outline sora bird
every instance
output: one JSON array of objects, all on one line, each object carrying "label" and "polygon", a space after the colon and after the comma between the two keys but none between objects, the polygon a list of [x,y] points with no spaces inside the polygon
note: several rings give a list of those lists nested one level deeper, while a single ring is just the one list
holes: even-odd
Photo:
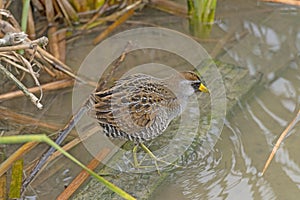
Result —
[{"label": "sora bird", "polygon": [[[90,114],[97,120],[106,135],[111,138],[120,138],[137,143],[132,152],[136,153],[138,144],[153,158],[159,161],[143,143],[144,141],[148,141],[162,134],[172,120],[181,114],[187,105],[189,96],[197,92],[209,92],[204,83],[196,73],[188,71],[189,72],[181,72],[164,79],[160,79],[144,74],[138,74],[130,75],[115,82],[114,86],[105,90],[96,89],[91,98],[94,104]],[[134,163],[137,165],[137,160],[134,153]],[[155,165],[157,166],[156,160]]]}]

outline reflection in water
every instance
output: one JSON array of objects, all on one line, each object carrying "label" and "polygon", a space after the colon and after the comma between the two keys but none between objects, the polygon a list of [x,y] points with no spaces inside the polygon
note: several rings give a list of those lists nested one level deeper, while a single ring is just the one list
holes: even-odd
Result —
[{"label": "reflection in water", "polygon": [[[217,144],[213,152],[197,163],[192,163],[187,170],[180,172],[171,180],[172,186],[181,191],[185,199],[239,199],[243,196],[243,199],[296,199],[299,197],[300,177],[300,160],[297,151],[299,152],[299,145],[291,143],[291,137],[295,138],[296,134],[291,135],[281,146],[266,174],[261,178],[259,174],[277,138],[293,116],[295,109],[291,111],[291,107],[287,108],[280,102],[288,97],[291,102],[295,104],[300,97],[299,92],[295,95],[287,96],[280,92],[273,92],[273,86],[272,84],[263,91],[263,92],[256,94],[254,98],[249,99],[237,110],[235,115],[228,121],[226,121],[222,134],[222,138]],[[300,84],[296,71],[289,69],[285,76],[279,79],[285,80],[289,77],[288,85],[292,91],[297,91],[295,86]],[[167,199],[158,190],[158,194],[152,199]],[[171,194],[170,199],[175,198]]]},{"label": "reflection in water", "polygon": [[[222,138],[217,144],[213,152],[203,159],[200,163],[195,164],[197,168],[189,165],[190,169],[174,178],[177,185],[181,185],[180,189],[184,195],[186,199],[238,199],[242,197],[245,199],[283,199],[297,199],[299,194],[300,178],[300,160],[297,151],[299,152],[299,146],[297,142],[291,143],[291,138],[296,136],[296,131],[292,131],[293,134],[282,144],[266,174],[262,177],[258,176],[274,143],[281,132],[292,118],[295,113],[295,105],[300,97],[295,86],[300,85],[300,82],[294,69],[288,69],[284,77],[277,78],[280,80],[284,80],[290,91],[295,91],[294,95],[284,92],[275,92],[273,83],[262,92],[256,94],[254,98],[249,99],[237,110],[235,115],[228,121],[226,121],[222,134]],[[291,107],[285,107],[285,105],[281,104],[282,100],[288,100],[292,102]],[[284,87],[283,91],[288,90]]]},{"label": "reflection in water", "polygon": [[[256,101],[260,106],[263,110],[264,111],[278,123],[283,127],[288,125],[288,122],[285,120],[281,118],[274,113],[269,109],[267,107],[263,102],[264,101],[260,100],[257,96],[255,99]],[[259,120],[257,119],[255,120],[258,124],[259,122]],[[249,106],[248,109],[250,114],[251,113],[250,110]],[[256,116],[252,116],[253,118],[254,119],[255,117]],[[262,125],[261,126],[262,128]]]},{"label": "reflection in water", "polygon": [[[174,195],[164,193],[166,187],[181,191],[184,197],[179,199],[299,199],[300,193],[300,166],[299,147],[300,137],[298,133],[299,125],[294,128],[281,145],[265,175],[261,178],[260,173],[268,156],[280,134],[295,116],[300,107],[300,87],[300,69],[299,65],[300,33],[299,27],[293,25],[299,13],[287,14],[283,17],[280,12],[276,11],[267,15],[263,13],[253,16],[242,16],[247,19],[224,19],[223,23],[240,23],[241,27],[249,33],[243,38],[239,38],[241,31],[237,30],[236,36],[239,40],[237,44],[225,44],[226,54],[218,56],[221,60],[249,68],[250,75],[261,71],[264,75],[263,83],[253,96],[239,103],[239,107],[226,122],[220,139],[212,152],[201,160],[192,162],[184,171],[177,171],[176,175],[170,180],[171,186],[166,185],[159,189],[154,199],[174,199]],[[230,29],[230,24],[222,24],[218,27],[226,32]],[[236,13],[236,17],[241,13]],[[221,8],[228,9],[228,7]]]},{"label": "reflection in water", "polygon": [[287,109],[291,112],[292,112],[296,109],[297,103],[290,99],[291,98],[295,98],[297,93],[296,92],[296,88],[294,88],[292,84],[289,80],[283,78],[279,78],[271,84],[270,88],[271,92],[275,94],[277,96],[281,96],[284,98],[281,98],[281,104]]}]

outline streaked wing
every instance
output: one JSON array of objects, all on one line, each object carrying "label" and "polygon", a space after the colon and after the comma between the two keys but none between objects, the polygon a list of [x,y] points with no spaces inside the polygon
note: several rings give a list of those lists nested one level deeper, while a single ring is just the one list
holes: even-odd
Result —
[{"label": "streaked wing", "polygon": [[168,114],[168,109],[170,109],[170,102],[175,102],[176,97],[168,88],[161,84],[155,78],[141,74],[134,74],[136,75],[129,76],[116,82],[116,85],[108,90],[96,92],[93,95],[95,103],[92,114],[99,122],[103,126],[112,126],[108,128],[117,130],[123,133],[135,138],[142,138],[145,140],[155,137],[163,132],[169,124],[170,120]]}]

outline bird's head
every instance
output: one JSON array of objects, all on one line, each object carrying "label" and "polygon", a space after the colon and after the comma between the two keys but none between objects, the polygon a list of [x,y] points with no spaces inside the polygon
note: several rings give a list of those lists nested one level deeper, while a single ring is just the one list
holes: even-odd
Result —
[{"label": "bird's head", "polygon": [[190,71],[186,71],[188,72],[180,72],[180,74],[184,79],[188,81],[188,82],[192,87],[196,93],[198,92],[202,92],[209,93],[209,91],[206,86],[205,82],[195,73]]}]

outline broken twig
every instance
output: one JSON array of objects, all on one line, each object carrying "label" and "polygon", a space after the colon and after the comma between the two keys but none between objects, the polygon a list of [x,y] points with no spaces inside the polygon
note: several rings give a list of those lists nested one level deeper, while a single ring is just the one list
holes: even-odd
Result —
[{"label": "broken twig", "polygon": [[270,163],[278,149],[281,143],[286,136],[290,131],[296,124],[300,119],[300,110],[299,110],[296,116],[292,121],[282,133],[278,139],[267,161],[266,162],[262,172],[261,175],[263,175],[267,169]]},{"label": "broken twig", "polygon": [[[41,38],[29,42],[25,42],[25,43],[12,46],[11,46],[0,47],[0,52],[14,51],[24,49],[32,49],[34,45],[45,46],[46,46],[48,42],[48,38],[46,37],[41,37]],[[1,46],[1,43],[0,45]]]},{"label": "broken twig", "polygon": [[7,70],[4,66],[0,64],[0,70],[3,74],[4,75],[15,83],[20,90],[24,93],[24,95],[28,97],[34,105],[36,105],[37,108],[42,109],[43,107],[43,106],[40,102],[39,97],[38,99],[35,95],[28,91],[28,90],[14,75]]}]

